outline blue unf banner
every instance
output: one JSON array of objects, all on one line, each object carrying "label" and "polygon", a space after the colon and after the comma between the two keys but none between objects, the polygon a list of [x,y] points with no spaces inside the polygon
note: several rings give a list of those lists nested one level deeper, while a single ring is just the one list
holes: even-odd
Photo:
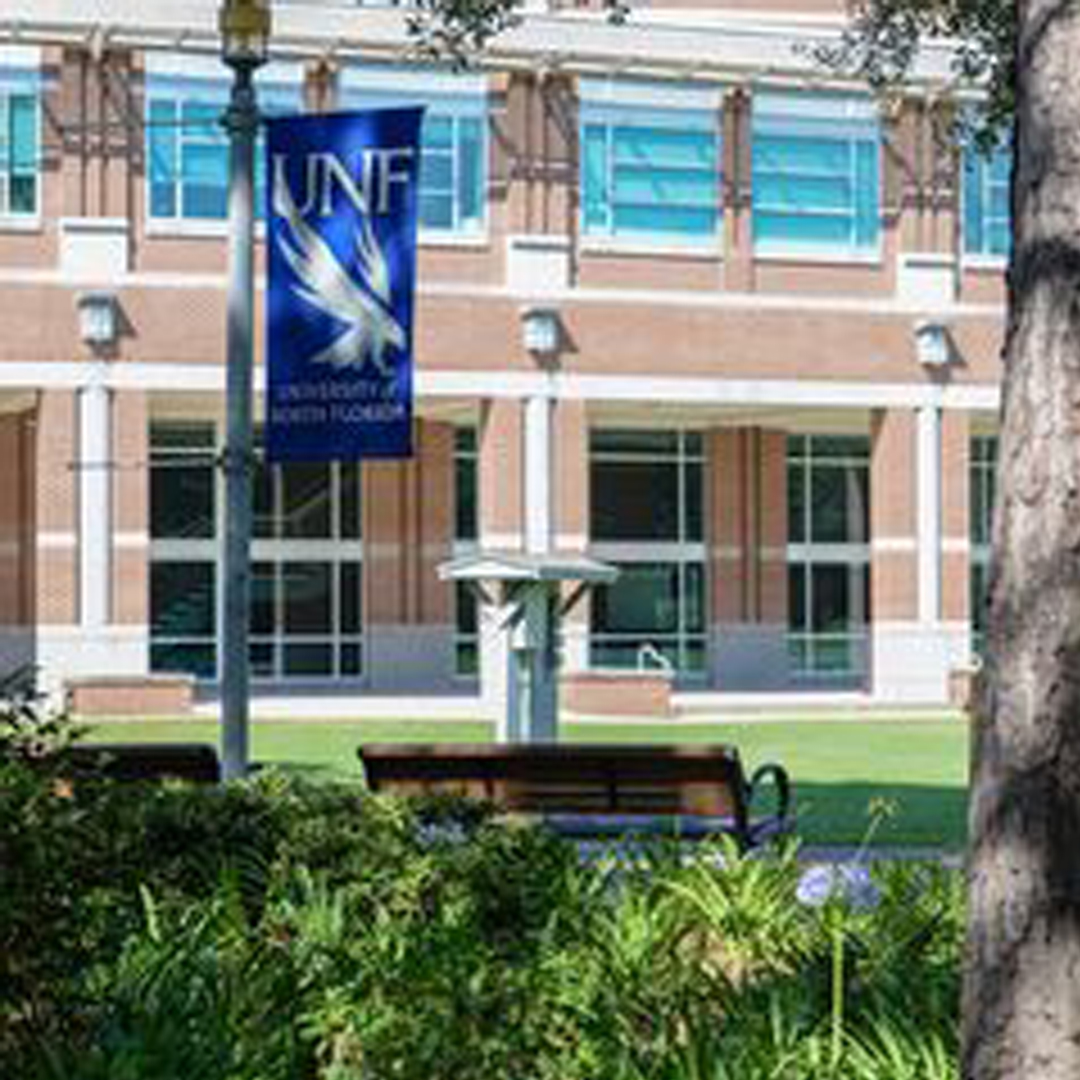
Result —
[{"label": "blue unf banner", "polygon": [[413,305],[421,108],[281,117],[267,121],[267,227],[268,235],[266,452],[271,461],[314,461],[371,457],[406,457],[411,455]]}]

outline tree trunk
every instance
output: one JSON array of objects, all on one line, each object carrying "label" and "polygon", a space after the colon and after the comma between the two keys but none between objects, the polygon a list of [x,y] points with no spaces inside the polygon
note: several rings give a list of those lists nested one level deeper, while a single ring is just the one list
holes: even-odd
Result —
[{"label": "tree trunk", "polygon": [[990,596],[988,659],[973,740],[968,936],[964,987],[963,1076],[968,1080],[1076,1080],[1080,1077],[1080,4],[1074,0],[1017,0],[1020,25],[1014,187],[1014,255],[1011,269],[1004,398]]}]

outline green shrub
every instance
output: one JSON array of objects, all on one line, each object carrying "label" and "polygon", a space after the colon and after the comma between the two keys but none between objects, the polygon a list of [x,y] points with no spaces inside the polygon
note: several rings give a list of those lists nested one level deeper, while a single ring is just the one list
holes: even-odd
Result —
[{"label": "green shrub", "polygon": [[792,848],[764,858],[740,858],[731,846],[701,847],[690,860],[672,846],[645,846],[583,864],[575,848],[540,829],[498,822],[485,807],[374,798],[349,787],[309,786],[271,774],[226,788],[85,784],[66,794],[45,772],[8,764],[0,775],[0,1054],[6,1073],[28,1080],[295,1080],[765,1080],[941,1080],[955,1076],[960,906],[958,876],[933,866],[888,865],[874,869],[877,907],[859,911],[837,900],[810,908],[795,898],[802,868]]}]

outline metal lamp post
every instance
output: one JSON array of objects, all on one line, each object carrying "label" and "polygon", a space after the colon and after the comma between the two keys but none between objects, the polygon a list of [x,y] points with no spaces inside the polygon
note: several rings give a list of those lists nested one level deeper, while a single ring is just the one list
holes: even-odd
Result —
[{"label": "metal lamp post", "polygon": [[254,73],[266,60],[271,27],[270,0],[223,0],[219,15],[223,62],[234,72],[229,104],[223,120],[230,141],[228,207],[229,221],[229,280],[227,330],[227,433],[223,460],[226,488],[221,685],[222,719],[221,745],[223,777],[227,780],[245,775],[248,767],[250,552],[252,517],[252,388],[254,309],[253,262],[254,220],[254,151],[259,117],[253,80]]}]

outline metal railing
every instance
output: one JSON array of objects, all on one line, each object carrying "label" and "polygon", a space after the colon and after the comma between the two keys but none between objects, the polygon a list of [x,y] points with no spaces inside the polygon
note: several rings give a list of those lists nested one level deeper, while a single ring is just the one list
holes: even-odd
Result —
[{"label": "metal railing", "polygon": [[662,652],[650,643],[644,643],[637,649],[637,671],[643,673],[649,670],[658,670],[670,676],[674,675],[674,666],[668,657],[664,656]]}]

